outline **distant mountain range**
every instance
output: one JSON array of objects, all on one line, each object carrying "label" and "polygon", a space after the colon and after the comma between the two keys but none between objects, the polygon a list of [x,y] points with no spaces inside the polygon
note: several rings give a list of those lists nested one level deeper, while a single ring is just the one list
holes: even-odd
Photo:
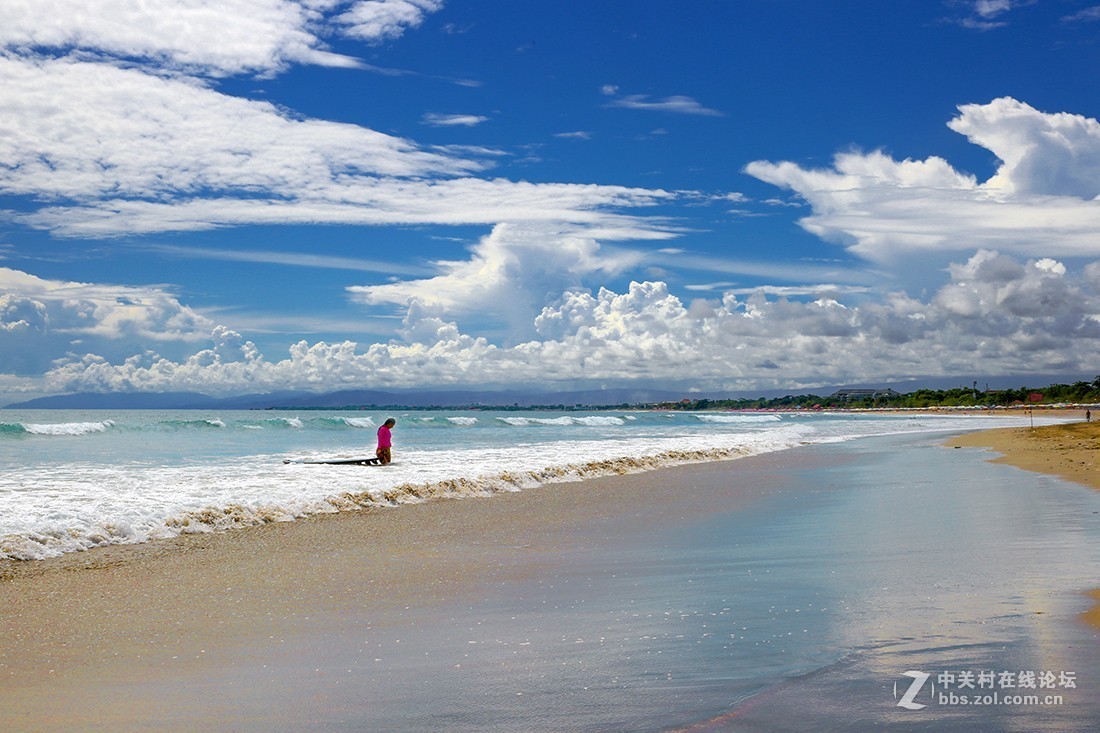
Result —
[{"label": "distant mountain range", "polygon": [[4,409],[205,409],[336,408],[348,406],[415,407],[568,405],[589,405],[632,404],[681,399],[686,393],[657,390],[635,389],[611,389],[563,392],[426,390],[408,391],[349,390],[326,393],[290,392],[254,394],[224,398],[211,397],[200,393],[179,392],[167,393],[83,393],[45,397],[8,405]]},{"label": "distant mountain range", "polygon": [[346,390],[319,394],[300,391],[287,391],[220,398],[192,392],[140,393],[82,393],[44,397],[8,405],[4,409],[202,409],[209,410],[291,408],[335,408],[349,406],[405,407],[516,406],[600,406],[675,401],[686,398],[768,398],[810,393],[826,396],[842,388],[890,388],[903,393],[923,388],[944,389],[959,387],[969,388],[976,382],[979,389],[1018,388],[1025,385],[1037,387],[1060,382],[1091,381],[1095,375],[1027,375],[1006,377],[952,378],[933,378],[902,382],[865,383],[818,387],[810,389],[696,392],[686,388],[621,388],[560,391],[509,390],[505,391],[437,389],[384,391],[378,390]]}]

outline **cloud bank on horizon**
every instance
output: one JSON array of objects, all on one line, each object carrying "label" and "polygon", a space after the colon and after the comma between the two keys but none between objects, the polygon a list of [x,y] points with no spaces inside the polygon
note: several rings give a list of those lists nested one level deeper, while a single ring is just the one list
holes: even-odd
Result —
[{"label": "cloud bank on horizon", "polygon": [[[694,90],[644,86],[640,78],[589,84],[581,111],[563,109],[538,142],[520,139],[547,117],[524,119],[514,90],[531,86],[527,78],[428,56],[422,49],[393,67],[373,64],[437,23],[436,35],[458,40],[491,21],[452,0],[175,0],[98,0],[95,14],[75,0],[0,0],[0,91],[0,214],[7,224],[0,256],[0,391],[9,395],[86,391],[202,391],[219,394],[294,389],[662,383],[709,389],[800,388],[829,383],[950,375],[1089,372],[1100,355],[1100,122],[1077,111],[1046,111],[1013,96],[991,93],[985,101],[956,100],[954,115],[939,119],[956,141],[916,129],[948,151],[909,157],[846,145],[815,149],[833,161],[823,166],[783,159],[784,137],[767,144],[775,158],[722,149],[745,119],[708,84]],[[407,84],[437,96],[409,105],[398,125],[373,105],[316,103],[296,74],[353,75],[395,95]],[[1032,4],[978,2],[927,32],[996,35]],[[741,155],[734,164],[624,175],[623,150],[659,158],[654,145],[671,145],[686,157],[702,139],[700,161]],[[210,267],[212,262],[282,275],[250,296]],[[306,309],[331,301],[314,328],[301,328],[289,291],[301,290]],[[1063,27],[1090,23],[1087,7],[1056,18]],[[340,333],[355,319],[374,331],[366,337]],[[508,51],[529,58],[542,47],[525,42]],[[481,95],[495,85],[503,92],[490,106]],[[417,58],[431,63],[428,72],[407,68]],[[961,154],[980,174],[950,161]]]}]

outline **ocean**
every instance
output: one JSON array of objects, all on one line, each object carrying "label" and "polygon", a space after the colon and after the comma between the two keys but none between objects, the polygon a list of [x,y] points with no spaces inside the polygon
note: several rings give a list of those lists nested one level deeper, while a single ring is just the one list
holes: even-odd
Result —
[{"label": "ocean", "polygon": [[[345,510],[419,502],[436,497],[480,496],[603,475],[644,471],[677,464],[737,458],[795,447],[892,434],[946,432],[1019,424],[1019,417],[909,414],[676,412],[642,411],[312,411],[113,411],[5,410],[0,419],[0,559],[36,560],[107,545],[136,543],[188,533],[216,531]],[[395,416],[394,463],[385,467],[286,464],[285,460],[372,456],[377,426]]]}]

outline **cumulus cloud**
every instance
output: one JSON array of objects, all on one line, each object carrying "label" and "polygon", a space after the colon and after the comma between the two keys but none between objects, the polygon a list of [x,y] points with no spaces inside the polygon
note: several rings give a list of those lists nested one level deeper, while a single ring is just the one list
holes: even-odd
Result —
[{"label": "cumulus cloud", "polygon": [[1034,373],[1087,370],[1100,356],[1100,262],[1075,272],[1052,258],[1022,260],[986,249],[949,268],[950,281],[925,300],[895,292],[876,302],[840,302],[847,294],[839,290],[808,301],[760,291],[684,303],[661,282],[633,282],[626,292],[569,290],[541,310],[532,322],[537,337],[506,347],[467,334],[436,310],[412,301],[398,340],[364,346],[353,343],[296,343],[285,360],[267,361],[238,336],[224,330],[215,334],[220,344],[187,359],[177,361],[149,354],[113,363],[98,356],[86,356],[56,367],[47,378],[56,390],[149,390],[202,389],[225,392],[281,388],[334,389],[342,386],[503,385],[636,379],[674,382],[689,375],[697,386],[719,389],[772,387],[781,374],[784,386],[967,373]]},{"label": "cumulus cloud", "polygon": [[601,249],[601,245],[582,230],[533,224],[499,224],[473,247],[470,260],[436,263],[443,273],[429,278],[369,286],[355,286],[348,289],[354,299],[371,305],[388,304],[404,307],[414,303],[420,308],[456,316],[475,314],[492,317],[507,323],[512,335],[531,335],[531,321],[545,303],[563,291],[587,285],[591,279],[619,274],[640,262],[643,255],[634,251]]},{"label": "cumulus cloud", "polygon": [[180,301],[164,288],[123,286],[48,280],[9,268],[0,268],[0,372],[25,373],[45,370],[54,358],[69,351],[96,349],[111,356],[131,353],[143,343],[173,344],[178,352],[188,345],[207,338],[215,324]]},{"label": "cumulus cloud", "polygon": [[954,168],[943,158],[898,161],[881,152],[838,154],[831,169],[806,169],[795,163],[756,161],[745,167],[750,175],[795,192],[812,207],[813,213],[799,222],[807,230],[874,262],[892,262],[903,256],[934,251],[960,253],[985,248],[1026,256],[1040,253],[1054,257],[1095,257],[1100,255],[1100,242],[1095,235],[1100,223],[1100,122],[1079,115],[1044,113],[1009,97],[986,104],[965,104],[948,126],[996,155],[1001,162],[994,176],[983,182]]}]

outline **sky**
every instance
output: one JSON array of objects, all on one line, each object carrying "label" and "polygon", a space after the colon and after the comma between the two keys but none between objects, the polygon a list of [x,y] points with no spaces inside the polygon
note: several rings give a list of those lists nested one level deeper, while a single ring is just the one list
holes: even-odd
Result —
[{"label": "sky", "polygon": [[682,0],[0,0],[0,403],[65,392],[194,392],[227,395],[287,390],[661,387],[698,391],[794,389],[927,378],[1100,373],[1100,4],[1095,0]]}]

